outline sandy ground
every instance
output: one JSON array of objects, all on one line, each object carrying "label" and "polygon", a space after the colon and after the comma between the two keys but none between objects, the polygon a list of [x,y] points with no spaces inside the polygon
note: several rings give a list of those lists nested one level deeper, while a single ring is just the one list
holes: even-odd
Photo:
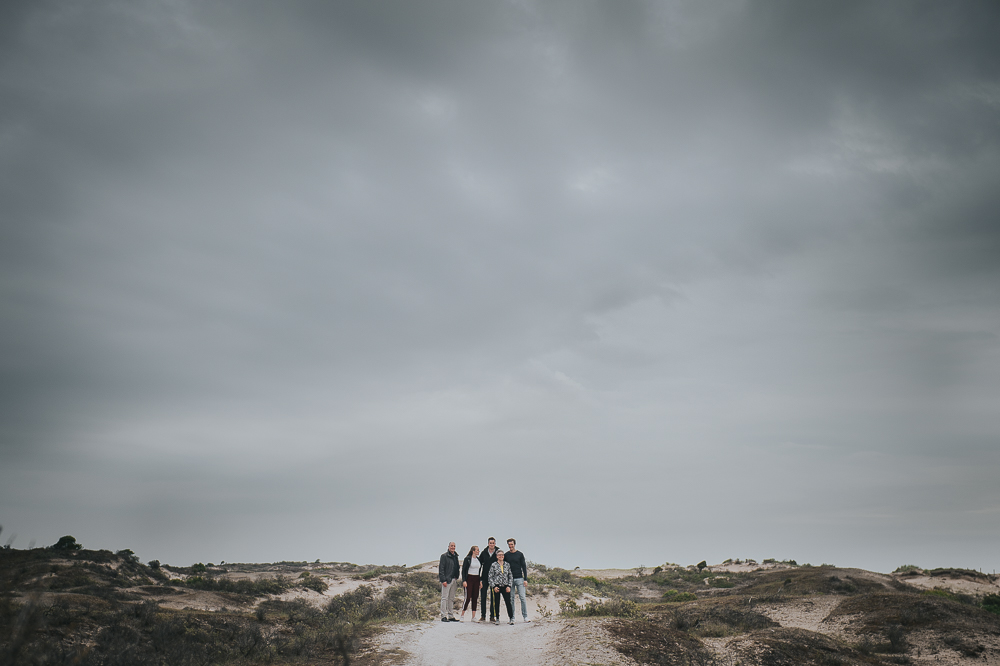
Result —
[{"label": "sandy ground", "polygon": [[394,629],[381,637],[380,652],[395,656],[395,663],[411,666],[439,666],[476,664],[536,664],[541,666],[612,665],[633,666],[635,662],[622,656],[613,648],[600,620],[590,618],[567,620],[537,620],[527,624],[518,621],[515,625],[465,622],[457,623],[427,622]]},{"label": "sandy ground", "polygon": [[839,604],[844,598],[834,595],[822,595],[799,598],[780,604],[766,604],[754,605],[753,610],[763,614],[784,627],[799,628],[811,631],[840,637],[843,632],[827,621],[827,617]]},{"label": "sandy ground", "polygon": [[[575,569],[572,573],[579,576],[591,576],[600,579],[610,579],[621,578],[635,575],[635,569]],[[651,567],[646,567],[646,574],[651,573],[653,568]]]},{"label": "sandy ground", "polygon": [[923,589],[942,588],[953,592],[979,596],[990,594],[1000,594],[1000,578],[992,579],[988,578],[930,576],[922,574],[920,575],[910,575],[898,576],[898,578],[907,584]]},{"label": "sandy ground", "polygon": [[708,570],[717,573],[723,572],[736,573],[750,572],[752,571],[776,569],[784,569],[793,568],[789,565],[781,563],[769,563],[763,564],[742,562],[738,564],[734,563],[711,565],[707,567]]}]

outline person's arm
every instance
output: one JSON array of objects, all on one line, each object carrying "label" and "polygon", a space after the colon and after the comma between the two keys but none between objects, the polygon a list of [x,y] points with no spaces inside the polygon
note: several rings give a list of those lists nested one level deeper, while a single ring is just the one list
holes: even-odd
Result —
[{"label": "person's arm", "polygon": [[439,580],[446,588],[447,582],[445,575],[445,571],[448,565],[447,559],[447,555],[443,554],[440,559],[439,564]]}]

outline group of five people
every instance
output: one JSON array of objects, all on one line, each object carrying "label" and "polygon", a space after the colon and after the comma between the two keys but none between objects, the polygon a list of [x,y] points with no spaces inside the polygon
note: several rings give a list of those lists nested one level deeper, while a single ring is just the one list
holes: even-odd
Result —
[{"label": "group of five people", "polygon": [[[472,621],[476,622],[477,600],[481,613],[479,622],[486,621],[487,600],[489,599],[490,621],[499,625],[500,599],[504,601],[509,624],[514,624],[514,604],[512,600],[512,590],[520,601],[523,622],[530,622],[527,616],[526,597],[527,565],[524,555],[516,547],[516,541],[513,537],[507,540],[508,552],[497,549],[495,537],[489,537],[487,549],[481,552],[478,546],[472,546],[460,567],[454,541],[449,543],[448,551],[441,555],[439,566],[439,580],[442,584],[441,607],[442,622],[463,621],[471,601],[472,609]],[[461,619],[454,617],[454,603],[459,577],[466,593]]]}]

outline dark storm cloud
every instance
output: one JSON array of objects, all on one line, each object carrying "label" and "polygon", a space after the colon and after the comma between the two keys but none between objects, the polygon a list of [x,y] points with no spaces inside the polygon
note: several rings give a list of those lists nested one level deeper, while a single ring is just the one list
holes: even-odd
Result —
[{"label": "dark storm cloud", "polygon": [[[762,544],[813,509],[845,535],[855,519],[877,531],[885,514],[911,526],[926,517],[907,508],[927,495],[947,504],[953,525],[1000,502],[971,461],[996,470],[998,333],[1000,51],[993,44],[1000,12],[990,3],[465,3],[195,3],[191,2],[7,3],[0,25],[0,187],[4,216],[0,229],[2,505],[24,524],[44,525],[60,505],[77,496],[80,524],[111,540],[114,527],[86,516],[119,516],[147,549],[175,547],[148,524],[191,514],[191,495],[247,528],[266,506],[290,532],[309,531],[313,503],[336,508],[341,533],[370,544],[341,558],[377,560],[386,540],[369,529],[411,503],[433,514],[429,482],[462,445],[503,446],[528,464],[510,488],[554,511],[593,515],[644,549],[664,548],[623,505],[686,505],[704,489],[716,498],[699,503],[745,544]],[[754,496],[774,519],[756,535],[726,518],[732,498]],[[676,469],[700,468],[711,455],[717,475],[662,483]],[[952,482],[922,494],[941,459],[955,465]],[[220,523],[213,514],[187,528],[211,544]],[[231,558],[288,559],[278,543]],[[421,547],[434,536],[398,520],[392,524]],[[67,493],[43,501],[32,488],[59,482]],[[830,543],[813,531],[787,548]],[[913,456],[907,474],[894,474],[894,456]],[[708,536],[678,517],[677,529],[694,539]],[[178,548],[169,558],[203,558]],[[817,465],[832,475],[811,483]]]}]

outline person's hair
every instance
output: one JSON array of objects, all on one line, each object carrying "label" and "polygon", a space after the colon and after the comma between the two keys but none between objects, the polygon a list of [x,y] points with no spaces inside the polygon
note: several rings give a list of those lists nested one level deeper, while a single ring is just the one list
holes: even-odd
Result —
[{"label": "person's hair", "polygon": [[488,541],[496,541],[495,537],[491,536],[488,539]]},{"label": "person's hair", "polygon": [[497,555],[499,557],[503,557],[504,555],[503,551],[498,550]]},{"label": "person's hair", "polygon": [[508,538],[507,541],[509,543],[513,542],[516,546],[516,538],[515,540],[512,536],[511,538]]},{"label": "person's hair", "polygon": [[471,547],[469,553],[467,554],[467,558],[471,558],[474,551],[474,550],[478,548],[478,547],[474,545],[474,546]]}]

